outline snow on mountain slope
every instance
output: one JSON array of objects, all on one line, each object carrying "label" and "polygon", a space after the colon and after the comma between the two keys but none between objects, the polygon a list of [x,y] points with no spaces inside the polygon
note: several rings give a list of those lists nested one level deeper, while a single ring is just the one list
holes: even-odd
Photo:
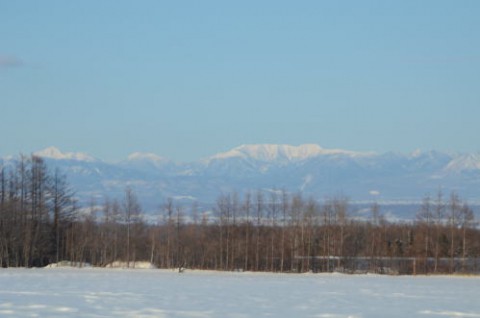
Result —
[{"label": "snow on mountain slope", "polygon": [[52,159],[57,160],[74,160],[79,161],[92,162],[97,161],[97,159],[87,154],[78,152],[78,153],[73,152],[63,153],[57,148],[52,146],[36,152],[34,152],[34,155],[44,158]]},{"label": "snow on mountain slope", "polygon": [[461,155],[455,158],[448,163],[444,170],[448,172],[458,172],[469,171],[480,170],[480,154],[464,154],[466,155]]},{"label": "snow on mountain slope", "polygon": [[297,146],[268,144],[260,144],[258,145],[243,145],[226,152],[217,154],[209,158],[209,160],[219,160],[233,158],[253,159],[258,161],[271,162],[275,161],[284,162],[301,161],[323,155],[344,155],[353,157],[358,156],[364,156],[372,153],[362,153],[337,149],[325,149],[315,144],[305,144]]},{"label": "snow on mountain slope", "polygon": [[[45,158],[49,169],[57,168],[66,173],[69,181],[79,197],[86,202],[93,196],[100,198],[105,195],[120,198],[126,186],[133,186],[146,210],[155,210],[161,202],[167,198],[194,197],[203,202],[214,202],[219,194],[233,191],[242,192],[263,189],[284,189],[292,193],[300,191],[306,195],[321,199],[336,193],[343,193],[353,200],[372,200],[371,192],[380,193],[375,199],[388,200],[419,200],[427,193],[433,194],[441,187],[445,193],[454,190],[470,201],[480,201],[477,190],[480,185],[480,154],[453,155],[432,151],[426,152],[418,151],[408,154],[390,152],[378,154],[335,149],[325,149],[317,145],[310,144],[297,146],[266,144],[268,145],[243,145],[226,152],[217,154],[205,160],[188,163],[177,163],[151,153],[133,153],[126,160],[115,163],[103,162],[83,153],[64,153],[53,147],[34,153]],[[15,168],[12,159],[4,158],[2,166]]]},{"label": "snow on mountain slope", "polygon": [[170,168],[174,164],[170,160],[152,153],[147,153],[135,152],[128,156],[127,160],[121,162],[120,165],[126,167],[134,169],[145,170],[157,170],[165,168]]},{"label": "snow on mountain slope", "polygon": [[127,161],[148,161],[158,163],[162,163],[169,162],[169,160],[167,159],[152,153],[151,153],[134,152],[128,156]]}]

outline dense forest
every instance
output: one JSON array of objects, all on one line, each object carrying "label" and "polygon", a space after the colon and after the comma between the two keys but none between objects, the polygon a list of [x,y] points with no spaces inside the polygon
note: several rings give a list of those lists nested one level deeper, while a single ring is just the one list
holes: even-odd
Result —
[{"label": "dense forest", "polygon": [[470,206],[455,193],[445,195],[440,191],[432,197],[425,196],[414,222],[390,223],[382,215],[381,206],[375,203],[371,205],[369,219],[359,219],[352,216],[352,208],[345,197],[334,197],[321,202],[283,191],[220,194],[211,212],[200,211],[197,205],[187,207],[175,205],[174,200],[167,200],[158,211],[155,221],[147,221],[134,191],[127,187],[122,200],[111,199],[80,205],[62,172],[50,171],[42,159],[35,156],[20,156],[13,166],[0,166],[0,262],[3,267],[24,267],[45,266],[51,263],[68,262],[98,266],[108,266],[117,260],[133,268],[136,261],[148,261],[162,268],[182,268],[287,272],[370,272],[398,274],[443,273],[465,272],[477,274],[480,270],[480,232]]}]

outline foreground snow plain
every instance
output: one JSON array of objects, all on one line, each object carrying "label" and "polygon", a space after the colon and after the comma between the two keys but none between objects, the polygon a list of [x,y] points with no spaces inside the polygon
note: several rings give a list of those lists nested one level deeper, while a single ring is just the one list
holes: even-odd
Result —
[{"label": "foreground snow plain", "polygon": [[378,317],[480,317],[480,277],[439,276],[395,276],[323,274],[288,274],[187,271],[180,273],[174,271],[153,269],[44,268],[40,269],[0,269],[0,317],[205,317],[231,318],[256,317],[314,317],[319,318]]}]

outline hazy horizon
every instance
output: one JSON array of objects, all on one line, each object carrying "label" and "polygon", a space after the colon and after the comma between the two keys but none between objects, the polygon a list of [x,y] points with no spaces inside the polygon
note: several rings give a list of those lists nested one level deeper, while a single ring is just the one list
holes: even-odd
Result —
[{"label": "hazy horizon", "polygon": [[78,151],[74,149],[65,149],[52,145],[47,147],[26,152],[21,152],[5,154],[0,154],[0,159],[5,158],[15,157],[19,155],[40,155],[41,157],[54,158],[55,154],[51,155],[45,153],[58,151],[60,156],[80,156],[84,155],[99,160],[113,163],[128,159],[133,156],[149,156],[149,155],[157,157],[156,159],[163,159],[180,163],[185,163],[203,160],[227,153],[245,147],[272,146],[277,147],[277,146],[281,147],[285,146],[299,149],[305,146],[317,146],[326,151],[340,151],[349,152],[367,155],[381,155],[391,153],[408,156],[414,156],[418,154],[433,152],[441,153],[453,156],[476,154],[480,154],[480,151],[473,152],[451,151],[447,151],[435,149],[422,149],[418,148],[410,151],[402,151],[390,150],[382,151],[356,150],[335,148],[327,148],[317,144],[300,144],[296,145],[284,144],[242,144],[218,151],[214,153],[207,154],[206,156],[196,158],[192,158],[188,160],[176,160],[165,153],[157,153],[146,151],[134,151],[128,152],[126,156],[122,157],[105,159],[93,153]]}]

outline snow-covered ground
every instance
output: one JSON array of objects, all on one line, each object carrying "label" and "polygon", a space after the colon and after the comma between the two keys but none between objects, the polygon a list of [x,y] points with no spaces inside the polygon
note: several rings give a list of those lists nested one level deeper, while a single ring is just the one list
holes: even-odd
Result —
[{"label": "snow-covered ground", "polygon": [[241,273],[187,271],[180,273],[166,270],[146,269],[46,268],[42,269],[0,269],[0,317],[205,317],[234,318],[247,317],[314,317],[318,318],[369,317],[480,317],[480,277],[454,277],[442,276],[422,277],[361,275],[319,274],[287,274]]}]

